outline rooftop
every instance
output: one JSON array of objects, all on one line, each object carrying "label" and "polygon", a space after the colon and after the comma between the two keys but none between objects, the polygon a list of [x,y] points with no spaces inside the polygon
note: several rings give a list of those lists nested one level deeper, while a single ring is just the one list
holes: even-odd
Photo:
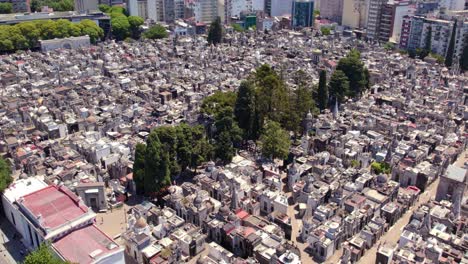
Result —
[{"label": "rooftop", "polygon": [[4,195],[6,199],[12,203],[21,197],[32,193],[47,187],[47,184],[43,181],[37,177],[30,177],[26,179],[19,179],[17,180],[13,183],[6,189],[5,190],[3,195]]},{"label": "rooftop", "polygon": [[74,221],[87,213],[89,209],[84,205],[79,204],[79,198],[65,187],[59,187],[52,185],[22,197],[24,199],[20,203],[34,216],[42,218],[40,222],[41,227],[54,229],[68,222]]},{"label": "rooftop", "polygon": [[467,170],[454,165],[449,165],[447,169],[446,177],[448,178],[462,183],[465,182],[465,178],[467,171]]},{"label": "rooftop", "polygon": [[[93,225],[89,225],[80,229],[76,230],[62,238],[52,244],[53,248],[65,259],[73,263],[79,263],[84,264],[89,263],[93,263],[109,254],[123,249],[118,246],[113,240],[105,235],[100,229]],[[78,245],[80,246],[73,246]]]}]

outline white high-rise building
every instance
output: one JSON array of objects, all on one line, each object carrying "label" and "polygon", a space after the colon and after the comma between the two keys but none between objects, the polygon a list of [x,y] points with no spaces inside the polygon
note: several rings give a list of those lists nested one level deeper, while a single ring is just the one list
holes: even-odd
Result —
[{"label": "white high-rise building", "polygon": [[264,12],[265,10],[265,0],[252,0],[252,7],[253,11],[260,11]]},{"label": "white high-rise building", "polygon": [[156,22],[165,21],[164,12],[164,0],[147,0],[148,2],[147,6],[148,18]]},{"label": "white high-rise building", "polygon": [[342,17],[343,13],[343,1],[345,0],[319,0],[314,2],[317,4],[314,8],[320,11],[320,16],[322,17],[341,24]]},{"label": "white high-rise building", "polygon": [[146,0],[129,0],[128,3],[128,11],[131,16],[139,16],[146,20],[148,17],[148,1]]},{"label": "white high-rise building", "polygon": [[253,8],[252,7],[252,0],[225,0],[225,19],[228,24],[232,18],[235,17],[240,17],[241,12],[252,12]]},{"label": "white high-rise building", "polygon": [[193,11],[195,19],[198,22],[202,22],[208,24],[215,20],[218,16],[218,0],[195,0],[191,5],[191,7]]},{"label": "white high-rise building", "polygon": [[271,0],[271,16],[291,16],[292,6],[292,4],[293,0]]},{"label": "white high-rise building", "polygon": [[367,21],[367,12],[369,4],[369,0],[345,0],[343,6],[342,25],[352,28],[365,28]]},{"label": "white high-rise building", "polygon": [[465,4],[465,0],[440,0],[439,6],[442,7],[444,7],[448,10],[464,10]]}]

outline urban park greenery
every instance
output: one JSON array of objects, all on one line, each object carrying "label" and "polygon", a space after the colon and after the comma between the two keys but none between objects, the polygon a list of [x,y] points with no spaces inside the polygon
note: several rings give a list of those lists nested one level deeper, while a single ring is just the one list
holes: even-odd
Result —
[{"label": "urban park greenery", "polygon": [[89,35],[91,42],[94,43],[101,39],[104,35],[104,31],[97,25],[93,21],[86,19],[78,23],[73,23],[65,19],[61,19],[57,20],[42,20],[19,23],[15,25],[0,25],[0,52],[11,52],[17,50],[37,48],[39,40],[45,40],[57,38],[63,38],[77,36]]}]

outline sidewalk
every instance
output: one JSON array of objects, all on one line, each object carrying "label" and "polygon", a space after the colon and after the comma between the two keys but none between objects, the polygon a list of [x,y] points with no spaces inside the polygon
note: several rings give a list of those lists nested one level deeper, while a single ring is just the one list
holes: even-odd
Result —
[{"label": "sidewalk", "polygon": [[12,238],[16,232],[14,228],[8,221],[4,216],[1,216],[0,223],[0,264],[13,264],[22,262],[24,258],[20,253],[25,251],[24,246],[19,242],[19,238]]}]

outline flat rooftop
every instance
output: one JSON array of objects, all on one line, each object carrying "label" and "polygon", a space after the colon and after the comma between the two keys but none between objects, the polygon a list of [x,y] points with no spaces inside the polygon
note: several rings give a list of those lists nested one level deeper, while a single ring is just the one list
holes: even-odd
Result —
[{"label": "flat rooftop", "polygon": [[59,187],[52,185],[27,195],[23,197],[22,205],[36,217],[40,215],[42,219],[41,227],[54,229],[68,222],[70,222],[79,218],[87,213],[89,209],[84,204],[80,206],[78,197],[65,187]]},{"label": "flat rooftop", "polygon": [[466,177],[467,170],[454,165],[449,165],[447,169],[446,176],[447,178],[463,183],[465,182],[465,175]]},{"label": "flat rooftop", "polygon": [[46,183],[37,177],[29,177],[31,178],[24,179],[20,179],[15,181],[6,189],[5,190],[3,194],[6,199],[12,203],[14,202],[21,197],[32,193],[42,189],[48,186]]},{"label": "flat rooftop", "polygon": [[55,250],[64,258],[71,263],[78,263],[83,264],[90,263],[94,263],[102,257],[107,256],[111,253],[116,252],[123,249],[118,246],[115,242],[94,225],[88,225],[88,226],[78,229],[56,241],[52,245]]}]

